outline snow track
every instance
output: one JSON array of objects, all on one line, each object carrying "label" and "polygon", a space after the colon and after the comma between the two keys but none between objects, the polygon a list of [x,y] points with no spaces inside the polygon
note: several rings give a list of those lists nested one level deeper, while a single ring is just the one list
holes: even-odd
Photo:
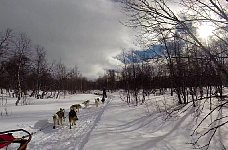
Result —
[{"label": "snow track", "polygon": [[[96,125],[99,121],[105,109],[110,102],[110,98],[109,100],[108,98],[107,103],[106,102],[102,109],[101,108],[98,114],[91,127],[89,131],[80,143],[79,148],[78,146],[78,150],[82,150],[84,146],[88,141],[91,131],[92,132]],[[75,150],[77,150],[76,148]]]},{"label": "snow track", "polygon": [[62,150],[82,150],[84,146],[88,141],[90,134],[95,127],[96,125],[99,121],[105,109],[109,103],[111,99],[107,99],[105,104],[101,104],[96,109],[95,105],[91,105],[87,108],[81,109],[80,113],[78,113],[78,117],[79,119],[76,123],[77,125],[72,127],[72,129],[69,129],[68,116],[67,117],[65,122],[63,126],[59,126],[55,129],[51,129],[53,124],[51,119],[47,120],[39,120],[34,126],[33,131],[37,131],[45,126],[46,127],[42,130],[37,132],[33,135],[32,140],[29,144],[28,147],[29,150]]}]

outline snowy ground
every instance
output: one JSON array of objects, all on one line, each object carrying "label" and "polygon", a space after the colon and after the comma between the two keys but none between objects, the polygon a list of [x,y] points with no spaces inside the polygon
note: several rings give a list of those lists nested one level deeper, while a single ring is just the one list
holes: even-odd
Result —
[{"label": "snowy ground", "polygon": [[[118,93],[113,93],[108,95],[105,104],[100,104],[98,108],[94,106],[94,99],[99,96],[91,94],[80,94],[67,96],[63,99],[47,99],[39,100],[33,99],[29,100],[30,105],[18,106],[14,106],[15,100],[9,98],[7,108],[8,116],[4,115],[0,117],[0,131],[22,128],[34,133],[31,141],[28,146],[28,150],[101,150],[105,149],[112,150],[189,150],[193,149],[192,145],[187,143],[191,142],[192,138],[190,134],[197,122],[194,118],[195,111],[191,106],[190,110],[186,105],[186,111],[179,112],[172,117],[167,119],[163,113],[159,113],[160,110],[157,108],[157,104],[162,102],[165,107],[169,104],[165,104],[167,99],[170,101],[174,101],[175,97],[165,96],[152,96],[152,101],[147,101],[146,105],[140,105],[136,107],[133,105],[128,105],[121,100]],[[83,108],[78,115],[79,119],[76,126],[69,130],[68,120],[67,118],[63,127],[58,126],[56,129],[52,129],[53,124],[52,117],[53,113],[58,111],[60,107],[66,109],[66,115],[69,111],[69,108],[72,104],[81,103],[86,100],[91,100],[90,104],[88,108]],[[228,141],[228,135],[225,129],[214,143],[219,143],[219,141]],[[213,144],[209,149],[211,150],[222,149],[219,145]],[[7,150],[14,149],[15,145],[11,145]],[[4,112],[4,107],[1,107],[1,111]]]}]

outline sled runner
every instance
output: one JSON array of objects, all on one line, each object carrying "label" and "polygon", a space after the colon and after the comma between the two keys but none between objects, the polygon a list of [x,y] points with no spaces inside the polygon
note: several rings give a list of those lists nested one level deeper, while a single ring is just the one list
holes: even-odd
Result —
[{"label": "sled runner", "polygon": [[[15,130],[11,130],[0,132],[0,149],[3,148],[7,148],[7,146],[13,143],[17,143],[20,144],[18,149],[16,150],[26,150],[27,146],[27,145],[30,141],[32,137],[32,135],[27,131],[23,129],[17,129]],[[24,133],[27,134],[23,136],[18,138],[19,137],[14,137],[13,134],[15,133],[18,132]]]}]

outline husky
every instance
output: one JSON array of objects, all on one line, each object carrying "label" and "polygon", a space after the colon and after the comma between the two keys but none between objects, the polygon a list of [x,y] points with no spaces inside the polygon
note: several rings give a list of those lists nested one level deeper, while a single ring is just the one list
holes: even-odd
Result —
[{"label": "husky", "polygon": [[71,130],[71,126],[76,125],[76,120],[78,120],[78,118],[75,110],[73,109],[75,108],[71,108],[69,114],[69,118],[70,128]]},{"label": "husky", "polygon": [[89,104],[90,101],[88,100],[84,101],[82,104],[86,105],[85,106],[85,108],[87,108]]},{"label": "husky", "polygon": [[64,116],[65,110],[61,108],[60,109],[57,113],[56,112],[53,116],[53,123],[54,121],[53,129],[57,128],[56,127],[56,124],[61,125],[63,125],[63,122],[65,117]]},{"label": "husky", "polygon": [[80,109],[83,107],[79,104],[75,104],[74,106],[73,104],[70,108],[70,111],[72,107],[76,112],[80,113],[79,112],[79,108]]}]

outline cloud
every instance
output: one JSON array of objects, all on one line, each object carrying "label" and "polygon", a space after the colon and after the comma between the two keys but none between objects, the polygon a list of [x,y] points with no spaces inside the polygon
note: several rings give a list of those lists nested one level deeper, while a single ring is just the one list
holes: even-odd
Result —
[{"label": "cloud", "polygon": [[119,20],[123,20],[123,16],[117,4],[110,0],[83,0],[79,1],[73,0],[69,0],[65,1],[61,0],[0,0],[0,22],[1,20],[0,29],[1,31],[10,28],[17,32],[24,32],[28,34],[35,44],[39,44],[45,47],[47,50],[49,60],[53,59],[57,60],[61,59],[61,61],[69,67],[77,65],[84,76],[91,78],[95,78],[104,73],[104,69],[115,66],[115,64],[111,57],[115,56],[123,48],[131,47],[132,39],[131,40],[130,30],[119,23]]}]

